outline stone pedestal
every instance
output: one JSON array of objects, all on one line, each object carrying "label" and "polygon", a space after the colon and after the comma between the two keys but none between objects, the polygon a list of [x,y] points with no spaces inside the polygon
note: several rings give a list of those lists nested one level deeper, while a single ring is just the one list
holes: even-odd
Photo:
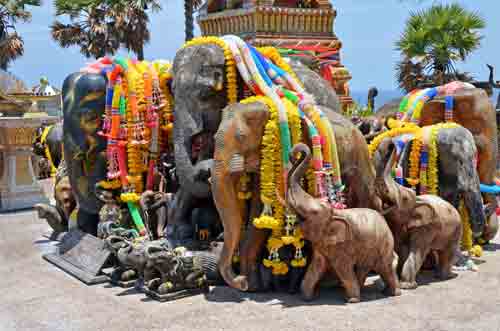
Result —
[{"label": "stone pedestal", "polygon": [[0,117],[0,146],[1,158],[0,171],[1,175],[0,184],[0,211],[9,211],[30,208],[37,203],[48,203],[48,200],[44,194],[42,189],[37,180],[34,173],[31,160],[32,146],[36,128],[40,126],[47,117],[34,118],[12,117]]}]

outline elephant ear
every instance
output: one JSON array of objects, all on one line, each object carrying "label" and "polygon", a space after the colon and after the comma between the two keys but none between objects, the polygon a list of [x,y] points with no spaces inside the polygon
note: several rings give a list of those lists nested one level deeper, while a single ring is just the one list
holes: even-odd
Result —
[{"label": "elephant ear", "polygon": [[408,229],[411,229],[424,226],[430,225],[434,223],[434,219],[438,216],[436,213],[435,209],[430,203],[418,200],[416,204],[415,208],[412,214],[412,216],[407,224]]},{"label": "elephant ear", "polygon": [[328,224],[327,240],[329,245],[335,245],[340,244],[344,242],[352,240],[352,232],[351,225],[347,219],[342,217],[337,216],[333,216],[329,225]]}]

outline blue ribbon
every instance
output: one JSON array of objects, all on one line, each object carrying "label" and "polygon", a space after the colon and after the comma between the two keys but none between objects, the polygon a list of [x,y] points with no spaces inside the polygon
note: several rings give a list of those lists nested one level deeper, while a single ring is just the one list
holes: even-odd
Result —
[{"label": "blue ribbon", "polygon": [[500,194],[500,186],[496,185],[492,185],[480,184],[480,191],[483,193],[492,194],[496,195]]}]

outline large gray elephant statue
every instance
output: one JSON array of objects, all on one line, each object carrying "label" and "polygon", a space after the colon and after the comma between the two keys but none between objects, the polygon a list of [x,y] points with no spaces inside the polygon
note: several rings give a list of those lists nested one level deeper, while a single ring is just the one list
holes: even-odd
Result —
[{"label": "large gray elephant statue", "polygon": [[77,220],[79,228],[90,234],[97,235],[98,213],[102,204],[98,199],[95,193],[96,183],[106,178],[106,157],[105,153],[106,141],[97,133],[101,128],[101,120],[104,112],[106,80],[102,75],[83,73],[75,73],[68,76],[63,83],[62,94],[64,119],[63,124],[63,135],[64,155],[70,183],[78,205],[78,211]]}]

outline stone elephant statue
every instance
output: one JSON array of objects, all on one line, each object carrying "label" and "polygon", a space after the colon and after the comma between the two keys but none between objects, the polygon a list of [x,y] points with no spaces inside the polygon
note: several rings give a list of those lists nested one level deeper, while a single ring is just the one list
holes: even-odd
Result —
[{"label": "stone elephant statue", "polygon": [[[245,221],[257,217],[261,209],[258,190],[259,182],[257,174],[260,168],[260,150],[264,128],[269,118],[270,114],[266,105],[259,102],[245,104],[235,104],[227,107],[224,111],[223,120],[215,137],[216,141],[216,147],[214,157],[214,167],[211,180],[213,197],[224,226],[224,247],[219,265],[221,274],[230,286],[243,290],[254,290],[258,288],[258,271],[257,260],[268,234],[265,230],[259,230],[250,225],[248,235],[240,250],[240,266],[242,275],[236,276],[232,269],[232,259],[241,242],[241,228]],[[380,201],[374,191],[375,172],[370,160],[366,143],[361,133],[345,118],[339,114],[322,107],[323,112],[327,115],[335,135],[342,178],[347,187],[346,200],[348,206],[372,208],[380,210],[381,206]],[[254,180],[251,186],[253,199],[250,207],[246,209],[241,207],[237,192],[240,176],[245,173],[254,174]],[[308,136],[304,132],[303,137]]]},{"label": "stone elephant statue", "polygon": [[[476,148],[472,134],[465,128],[459,126],[454,128],[441,129],[437,135],[437,146],[439,158],[438,167],[439,195],[458,209],[462,198],[469,216],[473,233],[480,234],[485,227],[487,215],[492,212],[490,206],[484,209],[479,184],[479,178],[473,161],[476,154]],[[413,206],[407,205],[413,202],[408,194],[397,195],[386,192],[396,191],[393,181],[388,181],[385,175],[385,157],[393,145],[391,139],[386,138],[378,147],[373,158],[377,174],[376,185],[377,194],[385,205],[393,206],[395,205],[406,210],[411,210]],[[399,162],[402,166],[403,178],[409,178],[409,156],[413,141],[409,141],[403,151]],[[412,191],[409,189],[404,192]],[[426,130],[425,126],[422,130]]]},{"label": "stone elephant statue", "polygon": [[49,162],[49,166],[53,170],[58,168],[62,160],[63,156],[63,149],[62,145],[63,135],[63,124],[59,122],[53,125],[45,126],[38,128],[36,133],[36,137],[33,143],[33,153],[41,157],[47,158]]},{"label": "stone elephant statue", "polygon": [[[304,144],[296,144],[290,154],[290,159],[293,165],[288,175],[288,182],[286,203],[302,218],[301,228],[305,238],[312,243],[313,251],[312,259],[301,285],[302,296],[308,301],[315,296],[319,282],[330,267],[334,269],[346,291],[346,298],[349,303],[355,303],[360,301],[360,290],[363,286],[369,271],[375,271],[380,275],[387,285],[386,291],[391,295],[401,295],[396,270],[397,257],[394,253],[394,240],[390,230],[382,215],[374,210],[366,208],[336,209],[320,199],[313,197],[302,188],[300,182],[305,173],[311,159],[311,153],[309,147]],[[292,157],[301,152],[299,159]]]},{"label": "stone elephant statue", "polygon": [[198,258],[192,256],[186,256],[180,249],[172,250],[161,246],[151,245],[146,248],[145,253],[147,261],[146,266],[148,269],[155,270],[159,276],[159,281],[149,283],[148,287],[151,291],[154,287],[159,294],[164,294],[185,289],[191,289],[202,288],[208,291],[208,284],[206,275]]},{"label": "stone elephant statue", "polygon": [[[387,211],[385,217],[395,239],[395,249],[399,257],[398,271],[400,274],[401,288],[409,289],[417,287],[416,277],[427,256],[432,250],[438,253],[437,277],[444,280],[452,277],[451,269],[457,254],[462,236],[462,222],[460,214],[450,203],[435,195],[416,195],[415,191],[398,184],[391,175],[391,171],[396,161],[396,155],[391,148],[384,148],[385,155],[378,154],[376,158],[383,158],[386,165],[381,176],[377,177],[376,186],[380,196],[384,202],[393,204]],[[385,144],[393,144],[388,139]],[[376,170],[381,171],[382,166]]]},{"label": "stone elephant statue", "polygon": [[38,213],[39,218],[45,219],[49,225],[54,231],[56,233],[60,233],[68,231],[68,223],[71,215],[77,206],[77,203],[70,182],[64,160],[62,160],[56,173],[54,187],[54,196],[56,204],[55,206],[41,203],[34,206]]},{"label": "stone elephant statue", "polygon": [[101,128],[101,121],[105,107],[105,95],[106,81],[104,77],[98,74],[80,73],[75,73],[68,76],[64,81],[62,90],[63,110],[63,134],[64,156],[68,171],[69,180],[79,208],[77,218],[78,225],[81,230],[97,236],[98,213],[103,203],[97,198],[95,190],[96,183],[106,178],[106,157],[105,153],[106,141],[97,133]]}]

